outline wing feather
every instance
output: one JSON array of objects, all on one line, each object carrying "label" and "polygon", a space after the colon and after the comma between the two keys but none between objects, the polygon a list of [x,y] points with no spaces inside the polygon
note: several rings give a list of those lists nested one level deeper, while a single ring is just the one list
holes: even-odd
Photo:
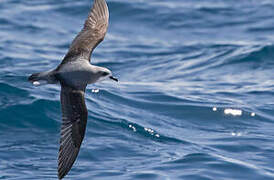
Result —
[{"label": "wing feather", "polygon": [[62,85],[61,90],[61,94],[62,116],[62,121],[60,143],[58,162],[58,176],[61,180],[70,170],[76,159],[80,149],[81,144],[84,138],[87,120],[87,109],[85,103],[84,94],[84,90],[79,90]]},{"label": "wing feather", "polygon": [[109,14],[108,7],[105,1],[106,0],[94,0],[94,3],[92,8],[84,24],[83,28],[78,34],[71,44],[70,48],[64,59],[62,63],[66,63],[68,61],[73,61],[79,58],[76,58],[80,56],[85,59],[90,60],[91,53],[104,38],[107,31],[108,24],[109,18]]}]

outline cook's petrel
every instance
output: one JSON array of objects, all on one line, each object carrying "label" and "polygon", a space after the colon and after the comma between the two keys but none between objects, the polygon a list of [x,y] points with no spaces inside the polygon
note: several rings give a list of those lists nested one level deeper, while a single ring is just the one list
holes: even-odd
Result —
[{"label": "cook's petrel", "polygon": [[106,68],[93,65],[90,64],[90,58],[93,51],[96,47],[104,38],[107,31],[109,15],[108,8],[105,0],[94,0],[93,6],[86,20],[83,28],[81,31],[72,42],[68,52],[61,63],[56,69],[44,72],[36,73],[31,75],[28,80],[37,86],[42,81],[51,84],[61,83],[61,93],[62,117],[61,135],[58,162],[58,178],[61,179],[68,173],[77,157],[83,139],[85,134],[88,112],[85,103],[84,95],[87,84],[91,84],[103,79],[109,78],[118,82],[118,79],[114,78],[110,70]]}]

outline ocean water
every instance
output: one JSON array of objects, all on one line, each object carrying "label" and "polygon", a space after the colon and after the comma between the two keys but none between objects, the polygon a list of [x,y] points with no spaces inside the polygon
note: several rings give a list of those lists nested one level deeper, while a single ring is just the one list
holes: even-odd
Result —
[{"label": "ocean water", "polygon": [[[97,179],[101,180],[116,179],[122,180],[131,179],[172,180],[176,179],[191,180],[266,180],[274,179],[274,25],[274,1],[270,0],[172,0],[166,1],[146,0],[108,0],[110,15],[110,24],[106,38],[95,50],[91,60],[93,64],[109,68],[120,80],[119,84],[108,81],[88,86],[86,101],[89,113],[86,135],[77,160],[72,169],[65,179],[78,180]],[[80,30],[92,4],[92,0],[1,0],[0,6],[0,179],[15,180],[44,180],[57,179],[57,161],[61,115],[59,97],[60,87],[56,85],[48,85],[36,87],[27,82],[27,77],[32,73],[54,68],[61,62],[72,40]]]}]

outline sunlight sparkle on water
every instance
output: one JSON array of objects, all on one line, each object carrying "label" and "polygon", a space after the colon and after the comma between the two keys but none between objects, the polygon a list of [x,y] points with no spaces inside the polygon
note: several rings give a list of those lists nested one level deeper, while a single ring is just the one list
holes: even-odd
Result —
[{"label": "sunlight sparkle on water", "polygon": [[136,128],[132,125],[130,123],[129,128],[130,128],[135,132],[136,132]]},{"label": "sunlight sparkle on water", "polygon": [[242,133],[240,132],[232,132],[231,135],[233,136],[237,136],[238,137],[242,135]]},{"label": "sunlight sparkle on water", "polygon": [[92,93],[98,93],[99,91],[99,89],[92,89],[92,91],[91,89]]},{"label": "sunlight sparkle on water", "polygon": [[143,129],[151,134],[155,133],[153,132],[155,131],[149,128],[145,128]]},{"label": "sunlight sparkle on water", "polygon": [[229,115],[229,114],[235,116],[241,116],[242,114],[242,110],[236,109],[228,109],[230,108],[224,110],[224,114]]}]

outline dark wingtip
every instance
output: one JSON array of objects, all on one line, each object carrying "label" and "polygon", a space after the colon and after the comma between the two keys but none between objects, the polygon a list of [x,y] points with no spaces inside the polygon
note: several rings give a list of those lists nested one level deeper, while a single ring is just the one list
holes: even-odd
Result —
[{"label": "dark wingtip", "polygon": [[65,174],[62,174],[58,173],[58,179],[60,180],[64,178]]}]

